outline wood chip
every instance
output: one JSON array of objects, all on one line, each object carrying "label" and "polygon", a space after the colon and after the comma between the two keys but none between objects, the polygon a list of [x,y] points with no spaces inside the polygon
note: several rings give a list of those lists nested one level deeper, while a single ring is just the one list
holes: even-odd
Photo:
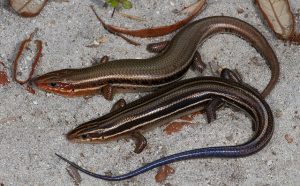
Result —
[{"label": "wood chip", "polygon": [[286,135],[284,136],[286,140],[289,144],[293,142],[293,138],[288,134],[284,134]]},{"label": "wood chip", "polygon": [[168,165],[164,165],[160,167],[157,174],[156,174],[155,178],[156,182],[160,183],[166,180],[167,178],[170,174],[174,174],[175,172],[175,170],[171,167]]},{"label": "wood chip", "polygon": [[188,122],[178,121],[178,122],[176,121],[171,123],[163,130],[165,131],[167,135],[172,135],[170,134],[176,133],[180,131],[181,131],[184,126],[189,126],[193,124],[194,123]]},{"label": "wood chip", "polygon": [[4,63],[2,62],[0,62],[0,86],[4,86],[8,84],[9,82],[9,81],[6,70],[7,70],[7,69]]}]

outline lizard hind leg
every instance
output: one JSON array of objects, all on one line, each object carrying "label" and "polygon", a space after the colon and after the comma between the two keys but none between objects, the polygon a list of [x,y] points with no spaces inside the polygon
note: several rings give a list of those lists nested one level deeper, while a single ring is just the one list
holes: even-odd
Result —
[{"label": "lizard hind leg", "polygon": [[113,98],[113,92],[114,94],[113,87],[109,84],[105,85],[103,88],[102,86],[101,93],[104,97],[105,99],[111,101]]},{"label": "lizard hind leg", "polygon": [[240,74],[237,70],[234,70],[234,71],[227,68],[223,68],[220,74],[220,77],[226,79],[241,83],[243,83],[243,81]]},{"label": "lizard hind leg", "polygon": [[216,118],[216,110],[224,105],[224,103],[221,99],[217,98],[211,100],[206,108],[207,122],[209,123],[213,122]]},{"label": "lizard hind leg", "polygon": [[135,143],[135,147],[134,152],[138,154],[142,152],[145,148],[147,145],[147,141],[146,139],[140,132],[136,131],[132,133],[131,136],[134,139]]},{"label": "lizard hind leg", "polygon": [[123,99],[118,100],[116,103],[115,102],[111,109],[111,113],[112,112],[119,109],[124,107],[126,105],[126,101]]},{"label": "lizard hind leg", "polygon": [[200,53],[197,51],[196,51],[193,57],[192,62],[193,68],[201,73],[203,72],[206,67],[206,65],[202,60]]}]

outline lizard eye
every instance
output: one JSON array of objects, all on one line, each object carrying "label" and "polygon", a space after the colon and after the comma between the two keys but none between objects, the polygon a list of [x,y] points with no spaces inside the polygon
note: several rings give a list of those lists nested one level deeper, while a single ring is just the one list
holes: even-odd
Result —
[{"label": "lizard eye", "polygon": [[53,87],[57,87],[58,85],[58,84],[54,82],[50,82],[52,83],[49,83],[49,86]]},{"label": "lizard eye", "polygon": [[88,138],[90,136],[88,134],[84,134],[80,136],[82,137],[81,138],[84,140]]}]

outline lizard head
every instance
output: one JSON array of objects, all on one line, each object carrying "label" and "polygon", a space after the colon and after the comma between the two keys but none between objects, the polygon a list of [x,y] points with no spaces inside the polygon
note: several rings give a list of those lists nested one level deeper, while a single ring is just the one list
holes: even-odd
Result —
[{"label": "lizard head", "polygon": [[99,87],[84,87],[87,85],[83,84],[78,84],[78,82],[74,81],[73,74],[74,74],[74,70],[68,69],[64,69],[62,70],[61,70],[50,72],[40,76],[34,77],[30,82],[30,84],[39,89],[48,92],[69,97],[80,96],[82,96],[94,94],[99,90]]}]

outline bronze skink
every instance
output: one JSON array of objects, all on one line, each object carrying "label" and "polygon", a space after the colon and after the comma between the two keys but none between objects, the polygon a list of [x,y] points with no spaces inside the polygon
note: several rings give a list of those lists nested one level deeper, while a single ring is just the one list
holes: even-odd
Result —
[{"label": "bronze skink", "polygon": [[216,108],[215,106],[222,102],[245,111],[253,120],[253,125],[254,135],[249,141],[243,144],[235,146],[230,146],[210,147],[191,150],[179,153],[162,158],[126,174],[118,176],[113,176],[99,175],[86,170],[57,154],[61,158],[76,168],[85,173],[94,177],[106,180],[115,181],[127,179],[145,172],[159,166],[183,160],[195,158],[217,157],[222,158],[234,158],[248,156],[262,149],[268,143],[272,136],[274,126],[272,113],[269,106],[258,92],[254,89],[246,85],[229,80],[215,77],[198,77],[177,82],[154,93],[135,101],[97,119],[79,126],[72,131],[67,135],[70,140],[85,142],[90,142],[101,141],[122,135],[128,134],[132,131],[136,131],[157,124],[166,123],[184,115],[197,111],[206,111],[210,121],[214,119]]},{"label": "bronze skink", "polygon": [[[31,82],[42,90],[66,96],[74,96],[89,95],[97,93],[101,93],[106,99],[110,100],[113,98],[113,94],[119,91],[130,91],[134,90],[139,91],[149,91],[164,86],[180,79],[186,72],[193,62],[200,71],[206,66],[201,60],[199,53],[197,51],[198,47],[208,38],[217,33],[232,33],[250,42],[265,59],[271,70],[271,78],[268,84],[262,93],[264,97],[270,93],[278,79],[279,75],[279,66],[277,58],[274,52],[265,38],[257,29],[245,22],[236,18],[221,16],[215,16],[202,19],[191,23],[177,33],[170,42],[166,42],[166,47],[162,52],[152,58],[144,59],[123,59],[100,63],[99,65],[80,69],[65,69],[56,71],[34,78]],[[105,57],[103,61],[108,61]]]}]

